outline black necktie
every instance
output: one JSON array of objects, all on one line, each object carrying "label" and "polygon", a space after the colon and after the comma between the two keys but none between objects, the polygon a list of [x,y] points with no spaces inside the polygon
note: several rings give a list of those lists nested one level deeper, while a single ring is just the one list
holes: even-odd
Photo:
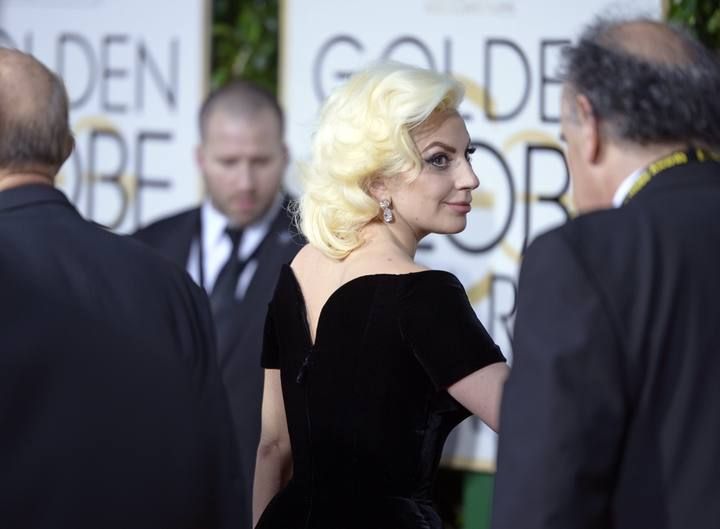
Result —
[{"label": "black necktie", "polygon": [[224,313],[229,309],[233,307],[236,301],[236,292],[239,278],[244,266],[244,261],[239,260],[238,250],[242,235],[242,229],[227,227],[225,231],[232,241],[232,248],[228,259],[220,271],[214,284],[210,297],[210,301],[212,312],[216,318]]}]

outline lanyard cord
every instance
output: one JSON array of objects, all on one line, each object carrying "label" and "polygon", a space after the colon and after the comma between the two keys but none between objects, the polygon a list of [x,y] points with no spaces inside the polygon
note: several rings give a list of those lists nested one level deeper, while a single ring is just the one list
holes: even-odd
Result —
[{"label": "lanyard cord", "polygon": [[676,151],[650,164],[639,176],[628,192],[623,202],[623,205],[628,203],[639,192],[648,185],[651,180],[658,174],[671,168],[687,164],[693,162],[716,162],[720,161],[720,155],[700,148],[692,148],[685,151]]}]

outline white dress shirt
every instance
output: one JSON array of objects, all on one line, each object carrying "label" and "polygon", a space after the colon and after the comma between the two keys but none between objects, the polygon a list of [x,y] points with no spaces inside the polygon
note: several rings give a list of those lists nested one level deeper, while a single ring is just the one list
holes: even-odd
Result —
[{"label": "white dress shirt", "polygon": [[[201,285],[209,294],[221,270],[227,261],[232,248],[232,241],[225,231],[228,224],[227,218],[219,211],[213,205],[209,199],[203,203],[200,211],[201,219],[201,238],[195,237],[191,246],[186,269],[195,282],[200,285],[202,277],[205,283]],[[272,222],[282,206],[283,196],[279,193],[274,202],[264,215],[254,222],[244,227],[238,250],[238,256],[240,260],[245,260],[253,254],[268,233]],[[258,261],[254,258],[247,262],[239,278],[236,293],[236,298],[242,298],[257,268]],[[203,262],[201,266],[199,246],[201,242]]]},{"label": "white dress shirt", "polygon": [[625,199],[632,187],[637,181],[643,172],[643,167],[635,171],[625,178],[621,183],[614,194],[612,203],[615,208],[622,206]]}]

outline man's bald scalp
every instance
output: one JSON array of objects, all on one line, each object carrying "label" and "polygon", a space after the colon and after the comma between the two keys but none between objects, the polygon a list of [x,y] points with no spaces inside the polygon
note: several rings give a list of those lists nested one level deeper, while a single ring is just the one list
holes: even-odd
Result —
[{"label": "man's bald scalp", "polygon": [[72,151],[73,141],[68,121],[68,98],[62,81],[38,60],[28,54],[10,48],[0,48],[0,167],[5,169],[22,170],[36,170],[46,168],[56,172]]}]

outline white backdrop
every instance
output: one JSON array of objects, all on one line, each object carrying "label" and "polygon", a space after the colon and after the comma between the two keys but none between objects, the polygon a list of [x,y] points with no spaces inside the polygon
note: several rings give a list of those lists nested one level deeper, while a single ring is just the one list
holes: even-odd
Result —
[{"label": "white backdrop", "polygon": [[[562,46],[575,38],[581,28],[600,12],[660,17],[661,0],[628,0],[620,7],[605,0],[466,0],[366,0],[362,2],[343,2],[335,0],[285,0],[282,13],[281,75],[282,99],[287,113],[289,145],[297,160],[307,158],[316,110],[330,90],[357,69],[374,60],[385,57],[451,73],[465,83],[467,97],[461,109],[477,149],[472,162],[481,183],[474,197],[467,230],[458,236],[430,236],[418,254],[418,260],[431,267],[449,270],[461,279],[480,318],[509,359],[519,261],[524,249],[533,236],[567,219],[569,177],[559,141],[559,84],[555,78]],[[496,440],[494,434],[474,418],[458,427],[446,446],[445,465],[490,471],[494,466]],[[296,180],[291,177],[291,186],[297,189]]]},{"label": "white backdrop", "polygon": [[203,190],[194,163],[194,147],[197,141],[196,115],[205,92],[208,67],[207,24],[211,0],[1,0],[0,5],[0,45],[14,47],[33,54],[65,80],[71,102],[71,121],[76,138],[76,151],[60,172],[59,184],[85,216],[119,231],[130,231],[162,214],[198,203]]}]

